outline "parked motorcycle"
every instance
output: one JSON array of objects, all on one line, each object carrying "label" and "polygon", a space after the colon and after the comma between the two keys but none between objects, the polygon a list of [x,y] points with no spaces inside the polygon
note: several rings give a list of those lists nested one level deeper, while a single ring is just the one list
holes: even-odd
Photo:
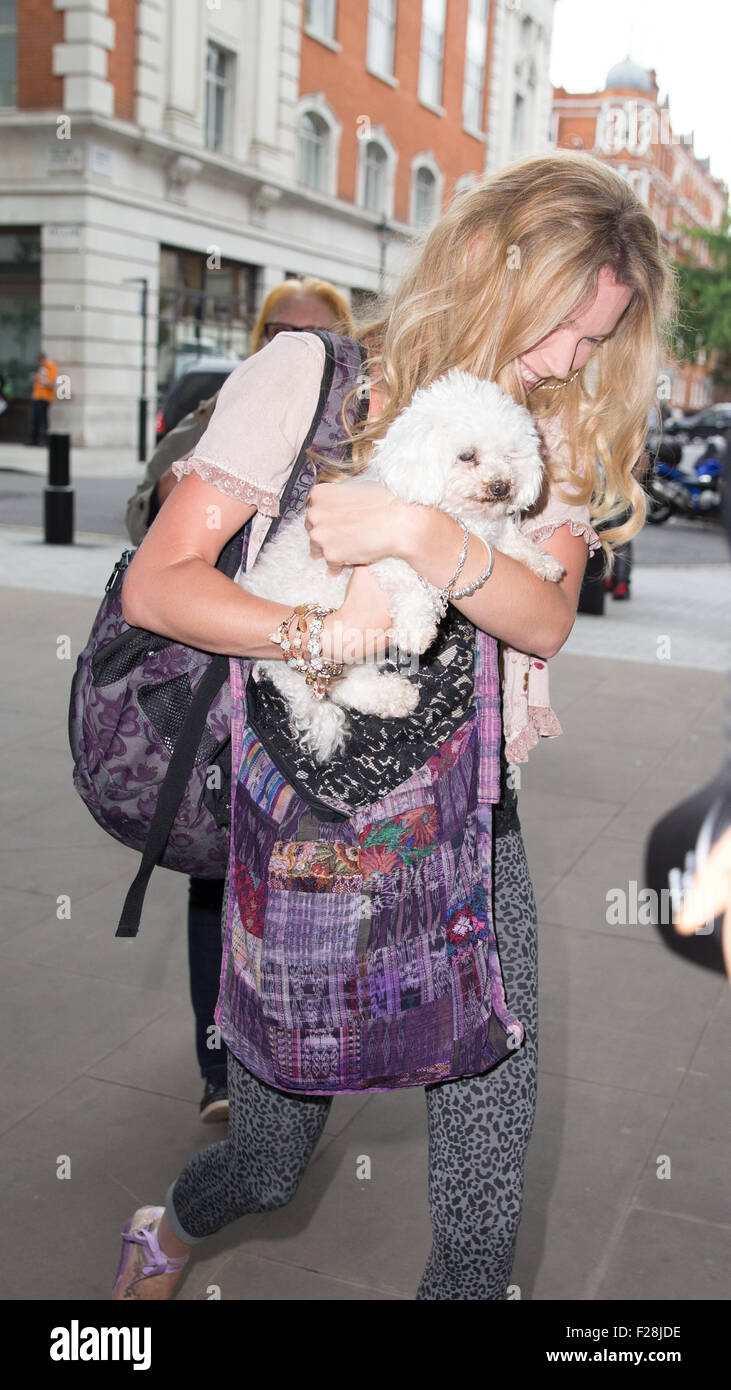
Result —
[{"label": "parked motorcycle", "polygon": [[720,518],[722,514],[725,482],[724,457],[727,451],[727,444],[724,436],[713,436],[707,443],[702,452],[689,467],[683,467],[683,459],[677,457],[678,443],[663,440],[656,449],[650,446],[650,452],[653,459],[653,469],[645,485],[647,496],[647,521],[651,524],[662,524],[671,516]]}]

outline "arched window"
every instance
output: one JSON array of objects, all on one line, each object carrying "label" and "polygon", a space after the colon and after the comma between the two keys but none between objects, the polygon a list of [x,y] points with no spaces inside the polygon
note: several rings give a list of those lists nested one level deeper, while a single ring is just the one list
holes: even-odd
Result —
[{"label": "arched window", "polygon": [[306,111],[301,115],[299,130],[299,182],[305,186],[316,191],[326,191],[328,179],[328,168],[330,129],[326,121],[314,111]]},{"label": "arched window", "polygon": [[437,180],[432,170],[427,165],[419,165],[414,172],[413,181],[413,203],[412,216],[414,224],[418,226],[427,226],[434,220],[437,214]]},{"label": "arched window", "polygon": [[385,149],[378,141],[369,140],[366,145],[363,158],[363,207],[376,214],[386,213],[387,191],[387,171],[388,157]]}]

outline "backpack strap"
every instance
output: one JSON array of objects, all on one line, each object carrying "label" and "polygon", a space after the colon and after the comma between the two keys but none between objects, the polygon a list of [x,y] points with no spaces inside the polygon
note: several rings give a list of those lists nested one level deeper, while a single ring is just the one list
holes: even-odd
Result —
[{"label": "backpack strap", "polygon": [[228,658],[217,654],[213,658],[197,687],[174,747],[165,777],[161,785],[154,814],[152,818],[139,869],[127,893],[116,933],[117,937],[137,936],[144,900],[151,875],[164,850],[188,782],[211,704],[229,675]]},{"label": "backpack strap", "polygon": [[[115,937],[137,937],[146,892],[152,872],[162,856],[190,777],[211,704],[229,676],[229,657],[214,653],[204,675],[197,686],[176,742],[161,786],[138,871],[126,896]],[[317,330],[325,348],[325,361],[317,405],[308,432],[280,499],[279,513],[267,531],[263,544],[268,542],[280,524],[301,473],[309,463],[307,453],[317,433],[335,380],[336,365],[344,361],[347,377],[353,348],[358,348],[362,362],[365,354],[359,343]],[[233,580],[240,564],[245,564],[250,527],[248,523],[229,539],[215,566]]]}]

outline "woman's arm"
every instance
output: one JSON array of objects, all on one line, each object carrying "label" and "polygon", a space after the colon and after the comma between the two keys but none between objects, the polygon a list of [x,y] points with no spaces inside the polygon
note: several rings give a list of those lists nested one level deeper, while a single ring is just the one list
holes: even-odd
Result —
[{"label": "woman's arm", "polygon": [[128,569],[122,591],[122,613],[127,622],[202,649],[234,656],[275,657],[282,651],[268,641],[268,635],[288,613],[288,608],[253,597],[215,568],[216,560],[227,540],[252,516],[256,508],[224,495],[212,485],[204,483],[195,473],[185,477],[175,488],[145,536]]},{"label": "woman's arm", "polygon": [[[316,485],[311,491],[307,523],[314,553],[322,553],[331,565],[346,564],[366,565],[389,555],[402,558],[439,589],[450,582],[462,550],[463,532],[457,521],[432,507],[401,504],[379,483],[348,482]],[[560,583],[541,580],[521,563],[497,550],[491,577],[472,597],[457,601],[454,605],[478,627],[514,648],[548,660],[560,650],[573,628],[587,557],[587,543],[562,525],[540,547],[558,558],[566,572]],[[468,585],[485,569],[488,559],[484,545],[474,535],[470,540],[459,586]]]},{"label": "woman's arm", "polygon": [[[514,648],[547,660],[555,656],[567,640],[573,628],[588,555],[585,539],[571,534],[569,526],[561,526],[547,539],[540,543],[542,549],[556,557],[565,569],[564,577],[557,583],[540,579],[527,566],[496,549],[492,575],[472,597],[456,601],[454,605],[478,627]],[[410,507],[411,517],[405,518],[401,530],[401,556],[438,588],[449,582],[461,552],[463,533],[458,523],[444,513],[430,508]],[[488,563],[485,547],[476,537],[471,537],[459,585],[463,588],[480,575]]]},{"label": "woman's arm", "polygon": [[[282,650],[267,639],[292,608],[253,596],[215,568],[218,555],[231,536],[252,516],[256,508],[224,494],[192,472],[178,483],[145,536],[128,569],[122,591],[122,613],[127,622],[204,650],[235,656],[281,660]],[[389,622],[385,596],[364,570],[354,572],[343,605],[324,623],[323,632],[328,634],[338,623],[352,635],[373,629],[372,642],[382,635]],[[354,641],[347,660],[357,660],[363,653]],[[310,598],[303,583],[302,603]]]}]

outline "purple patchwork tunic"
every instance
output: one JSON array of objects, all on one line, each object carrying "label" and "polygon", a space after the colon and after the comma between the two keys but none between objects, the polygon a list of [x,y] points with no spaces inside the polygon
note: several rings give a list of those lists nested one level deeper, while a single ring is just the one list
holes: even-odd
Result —
[{"label": "purple patchwork tunic", "polygon": [[[214,1016],[227,1047],[258,1079],[286,1092],[316,1095],[397,1089],[485,1072],[523,1044],[523,1024],[508,1010],[497,949],[492,910],[493,805],[500,800],[501,706],[497,640],[465,624],[474,635],[474,664],[470,657],[471,637],[461,639],[472,698],[454,697],[456,675],[445,670],[426,697],[425,726],[445,690],[452,698],[439,734],[411,764],[415,769],[384,782],[378,774],[374,799],[333,819],[321,819],[282,773],[252,725],[245,694],[252,660],[231,659],[232,815],[220,992]],[[333,384],[315,442],[318,455],[340,457],[343,443],[338,407],[359,369],[360,355],[354,342],[331,335],[336,351]],[[308,464],[302,472],[282,514],[293,515],[305,504],[316,473]]]},{"label": "purple patchwork tunic", "polygon": [[424,766],[388,795],[338,823],[319,822],[315,839],[310,808],[284,779],[246,722],[245,686],[251,662],[231,661],[233,782],[232,829],[220,995],[214,1017],[228,1048],[262,1081],[289,1092],[318,1095],[382,1091],[485,1072],[523,1043],[523,1026],[507,1008],[492,917],[492,806],[499,798],[500,703],[495,639],[475,632],[475,710]]}]

